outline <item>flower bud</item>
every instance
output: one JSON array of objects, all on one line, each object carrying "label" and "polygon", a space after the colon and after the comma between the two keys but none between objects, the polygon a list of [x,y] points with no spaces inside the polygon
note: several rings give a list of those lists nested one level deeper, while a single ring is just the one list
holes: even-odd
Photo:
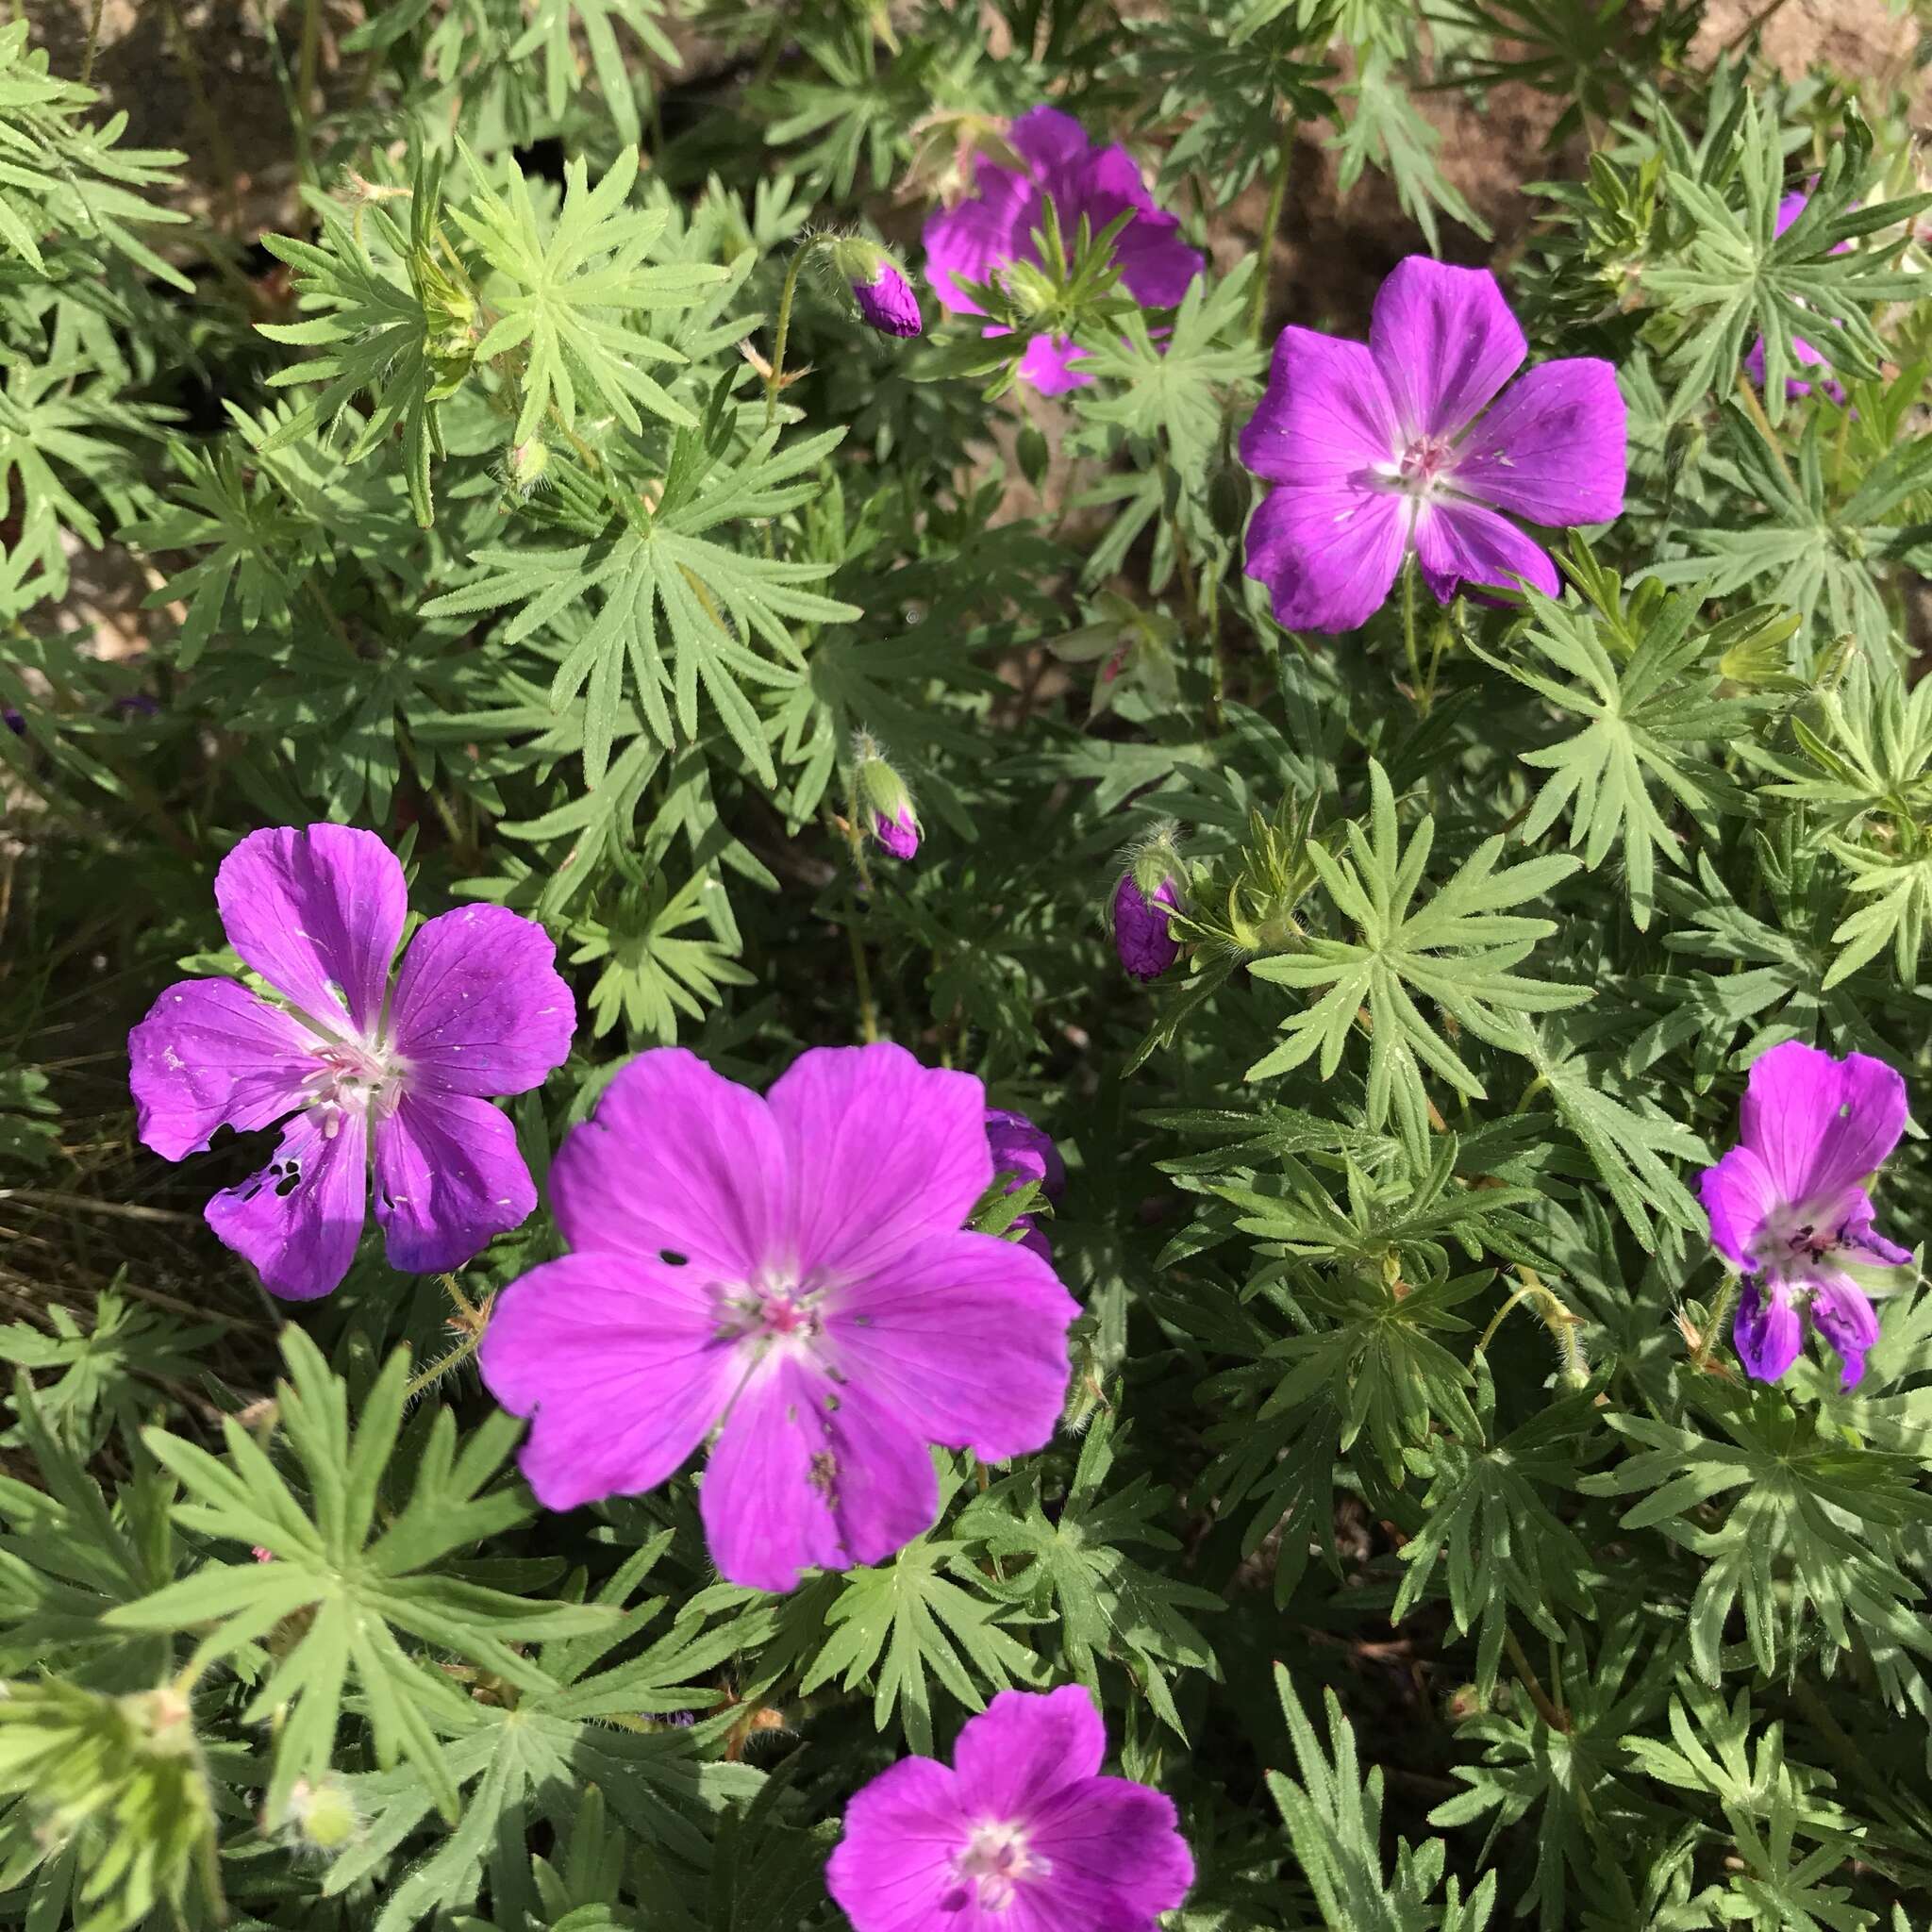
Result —
[{"label": "flower bud", "polygon": [[1181,903],[1172,874],[1158,871],[1151,885],[1143,880],[1145,855],[1124,874],[1113,895],[1113,943],[1123,965],[1137,979],[1158,979],[1180,956],[1180,941],[1167,930],[1167,911]]},{"label": "flower bud", "polygon": [[525,441],[512,446],[508,458],[508,481],[519,497],[527,497],[543,482],[549,465],[550,452],[544,442],[534,435]]},{"label": "flower bud", "polygon": [[854,743],[855,788],[862,824],[882,847],[896,858],[907,861],[917,856],[922,829],[905,784],[868,734],[859,733]]},{"label": "flower bud", "polygon": [[874,329],[901,339],[921,335],[923,324],[917,298],[906,276],[882,248],[858,237],[843,237],[832,242],[832,258],[839,273],[847,282],[861,319]]},{"label": "flower bud", "polygon": [[289,1794],[287,1819],[291,1834],[303,1849],[327,1857],[335,1857],[354,1842],[361,1830],[361,1822],[347,1783],[332,1773],[313,1782],[298,1777]]}]

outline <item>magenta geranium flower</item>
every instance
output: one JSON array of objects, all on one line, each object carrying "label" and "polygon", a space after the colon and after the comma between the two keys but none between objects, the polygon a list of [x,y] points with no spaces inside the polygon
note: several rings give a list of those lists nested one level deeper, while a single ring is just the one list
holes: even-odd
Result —
[{"label": "magenta geranium flower", "polygon": [[[975,195],[954,208],[937,210],[928,218],[924,234],[928,275],[941,304],[956,313],[981,313],[962,284],[991,282],[1006,264],[1040,261],[1031,236],[1044,225],[1046,197],[1051,196],[1062,235],[1071,248],[1083,215],[1095,237],[1124,210],[1134,214],[1112,245],[1122,282],[1136,301],[1147,308],[1176,307],[1206,262],[1202,254],[1180,240],[1178,220],[1159,210],[1143,184],[1139,168],[1124,147],[1092,145],[1077,119],[1052,108],[1038,107],[1011,123],[1007,142],[1025,164],[1023,172],[1002,167],[982,155],[975,161]],[[1068,338],[1041,336],[1029,342],[1020,363],[1020,375],[1046,394],[1058,394],[1093,380],[1072,365],[1081,352]]]},{"label": "magenta geranium flower", "polygon": [[1892,1267],[1910,1261],[1910,1254],[1875,1233],[1874,1206],[1863,1185],[1894,1148],[1908,1116],[1905,1082],[1897,1072],[1874,1058],[1855,1053],[1840,1060],[1801,1042],[1788,1041],[1752,1063],[1740,1113],[1740,1142],[1700,1176],[1700,1191],[1719,1254],[1746,1274],[1733,1333],[1738,1352],[1750,1375],[1771,1382],[1783,1375],[1799,1353],[1807,1318],[1842,1360],[1842,1387],[1852,1389],[1862,1377],[1865,1355],[1878,1339],[1878,1323],[1868,1297],[1845,1271],[1845,1263]]},{"label": "magenta geranium flower", "polygon": [[1168,1797],[1135,1781],[1099,1774],[1106,1749],[1105,1729],[1088,1691],[1076,1684],[1044,1694],[1004,1691],[960,1730],[952,1768],[922,1757],[904,1758],[856,1792],[845,1812],[842,1837],[826,1865],[827,1889],[857,1932],[1155,1932],[1158,1916],[1180,1906],[1193,1878],[1192,1860]]},{"label": "magenta geranium flower", "polygon": [[284,1122],[275,1158],[261,1174],[210,1200],[205,1215],[215,1236],[255,1266],[269,1291],[292,1300],[324,1296],[339,1284],[350,1265],[365,1222],[373,1164],[375,1212],[391,1266],[410,1273],[455,1269],[531,1213],[537,1196],[509,1120],[490,1099],[536,1088],[567,1056],[576,1018],[571,991],[555,971],[553,943],[539,925],[499,906],[462,907],[427,921],[415,936],[392,987],[390,973],[408,912],[402,866],[375,834],[333,824],[259,830],[243,839],[218,868],[214,893],[229,943],[277,997],[265,1000],[233,979],[185,980],[168,989],[128,1038],[141,1139],[171,1161],[207,1148],[220,1125],[249,1132]]},{"label": "magenta geranium flower", "polygon": [[[1804,191],[1795,191],[1781,199],[1776,213],[1774,236],[1783,236],[1808,204],[1809,194]],[[1761,390],[1766,380],[1766,343],[1760,334],[1745,357],[1745,368],[1752,381]],[[1823,354],[1803,337],[1793,336],[1789,345],[1792,358],[1801,365],[1828,369],[1829,365]],[[1816,385],[1840,405],[1846,397],[1842,385],[1828,374]],[[1795,399],[1811,393],[1813,383],[1788,376],[1785,389],[1788,396]],[[1849,249],[1850,242],[1842,242],[1830,252],[1840,255]]]},{"label": "magenta geranium flower", "polygon": [[966,1074],[927,1069],[895,1044],[805,1052],[761,1099],[680,1049],[648,1051],[627,1065],[558,1154],[549,1177],[556,1220],[575,1252],[529,1273],[501,1294],[479,1353],[484,1380],[507,1410],[533,1419],[521,1463],[541,1502],[556,1510],[662,1484],[715,1432],[700,1504],[711,1555],[725,1578],[755,1589],[790,1591],[803,1570],[878,1562],[933,1524],[939,1496],[928,1443],[968,1448],[989,1462],[1041,1449],[1055,1432],[1070,1376],[1066,1329],[1078,1310],[1045,1263],[1018,1245],[961,1228],[993,1174],[980,1081]]},{"label": "magenta geranium flower", "polygon": [[1548,361],[1504,389],[1526,358],[1526,342],[1492,275],[1408,257],[1379,288],[1366,345],[1291,326],[1278,336],[1267,391],[1240,441],[1242,463],[1274,487],[1253,517],[1246,538],[1246,574],[1268,585],[1277,621],[1286,628],[1342,633],[1361,625],[1383,603],[1411,548],[1432,594],[1446,604],[1459,585],[1513,589],[1525,581],[1554,597],[1559,583],[1548,552],[1510,518],[1555,527],[1607,522],[1622,512],[1625,479],[1625,409],[1611,364],[1591,357]]},{"label": "magenta geranium flower", "polygon": [[[1066,1191],[1066,1166],[1050,1136],[1022,1112],[1003,1108],[987,1109],[986,1128],[995,1172],[1008,1176],[1006,1191],[1009,1194],[1028,1183],[1037,1183],[1048,1200],[1057,1202]],[[1044,1260],[1052,1260],[1051,1241],[1031,1214],[1021,1214],[1009,1225],[1023,1229],[1022,1242]]]},{"label": "magenta geranium flower", "polygon": [[872,827],[874,838],[885,850],[901,860],[909,860],[916,857],[921,841],[921,828],[909,804],[901,807],[896,815],[891,816],[879,811],[872,813]]}]

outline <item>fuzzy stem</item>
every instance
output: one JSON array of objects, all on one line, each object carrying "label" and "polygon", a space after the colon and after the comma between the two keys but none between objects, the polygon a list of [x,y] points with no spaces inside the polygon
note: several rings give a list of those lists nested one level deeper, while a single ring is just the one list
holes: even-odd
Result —
[{"label": "fuzzy stem", "polygon": [[1476,1345],[1475,1354],[1485,1354],[1507,1315],[1519,1304],[1527,1301],[1555,1341],[1562,1365],[1561,1374],[1567,1382],[1581,1383],[1589,1378],[1589,1364],[1574,1332],[1582,1321],[1530,1268],[1518,1267],[1518,1285],[1489,1323]]},{"label": "fuzzy stem", "polygon": [[794,251],[783,286],[775,328],[774,350],[767,381],[766,427],[773,424],[783,381],[784,361],[797,282],[805,262],[824,245],[824,238],[819,237],[807,242]]},{"label": "fuzzy stem", "polygon": [[846,929],[854,970],[855,989],[859,1002],[861,1033],[864,1043],[875,1043],[880,1037],[865,947],[858,926],[863,897],[869,897],[874,887],[865,855],[864,832],[861,823],[856,765],[848,788],[847,810],[843,830],[858,884],[848,886]]},{"label": "fuzzy stem", "polygon": [[1263,231],[1259,239],[1259,255],[1249,294],[1247,323],[1248,332],[1257,343],[1261,341],[1265,320],[1270,272],[1291,169],[1294,124],[1291,119],[1282,125]]},{"label": "fuzzy stem", "polygon": [[1737,387],[1745,408],[1759,430],[1786,482],[1790,486],[1794,496],[1802,497],[1803,493],[1788,464],[1777,436],[1755,387],[1747,375],[1740,372],[1737,379]]}]

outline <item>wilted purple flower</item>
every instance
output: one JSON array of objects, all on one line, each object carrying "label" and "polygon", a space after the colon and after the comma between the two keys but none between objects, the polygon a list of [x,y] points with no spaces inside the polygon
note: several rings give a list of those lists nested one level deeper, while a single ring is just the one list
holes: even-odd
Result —
[{"label": "wilted purple flower", "polygon": [[[1795,191],[1781,199],[1775,216],[1774,236],[1783,236],[1808,204],[1808,192]],[[1766,381],[1766,343],[1761,334],[1747,353],[1744,366],[1752,381],[1761,390]],[[1792,336],[1789,345],[1792,358],[1801,365],[1829,369],[1825,358],[1804,337]],[[1846,397],[1842,385],[1828,375],[1816,385],[1839,404]],[[1813,384],[1789,376],[1786,383],[1786,394],[1793,399],[1810,394]],[[1843,242],[1831,251],[1835,255],[1847,252],[1851,244]]]},{"label": "wilted purple flower", "polygon": [[1117,953],[1124,967],[1136,980],[1152,981],[1166,973],[1178,958],[1182,947],[1170,934],[1168,910],[1179,904],[1173,877],[1162,878],[1150,895],[1143,892],[1131,871],[1121,878],[1112,903],[1112,924]]},{"label": "wilted purple flower", "polygon": [[939,1498],[928,1443],[966,1446],[989,1462],[1041,1449],[1055,1432],[1070,1375],[1066,1331],[1077,1309],[1045,1263],[1014,1244],[961,1227],[992,1175],[981,1082],[967,1074],[927,1069],[896,1044],[807,1051],[761,1099],[677,1048],[648,1051],[628,1064],[558,1151],[549,1175],[556,1221],[575,1252],[523,1276],[500,1296],[478,1356],[486,1383],[505,1408],[534,1421],[520,1461],[540,1501],[556,1510],[662,1484],[717,1430],[699,1500],[712,1558],[728,1580],[758,1590],[790,1591],[804,1569],[878,1562],[933,1524]]},{"label": "wilted purple flower", "polygon": [[245,1133],[285,1122],[275,1158],[263,1172],[209,1201],[205,1217],[218,1238],[255,1266],[270,1292],[294,1300],[326,1295],[348,1271],[365,1221],[373,1155],[375,1212],[391,1266],[410,1273],[455,1269],[531,1213],[537,1196],[509,1120],[489,1098],[535,1089],[567,1056],[575,1020],[572,992],[554,970],[554,946],[540,925],[498,906],[462,907],[427,921],[415,935],[392,988],[389,974],[408,913],[403,868],[376,835],[337,824],[252,832],[221,863],[214,891],[229,943],[283,1002],[264,1000],[232,978],[188,980],[167,989],[128,1039],[140,1138],[171,1161],[206,1148],[222,1124]]},{"label": "wilted purple flower", "polygon": [[1901,1136],[1907,1115],[1906,1084],[1898,1073],[1875,1058],[1856,1053],[1840,1060],[1800,1041],[1787,1041],[1753,1062],[1740,1112],[1741,1142],[1700,1176],[1700,1191],[1717,1250],[1746,1275],[1733,1333],[1738,1352],[1750,1375],[1775,1382],[1799,1354],[1806,1316],[1842,1359],[1842,1387],[1856,1387],[1879,1331],[1873,1307],[1842,1265],[1896,1266],[1910,1261],[1910,1254],[1874,1232],[1874,1208],[1861,1184],[1884,1162]]},{"label": "wilted purple flower", "polygon": [[876,810],[873,815],[873,832],[879,843],[895,858],[908,861],[916,856],[920,845],[920,828],[908,804],[901,808],[896,817],[890,818]]},{"label": "wilted purple flower", "polygon": [[1158,1918],[1183,1903],[1194,1869],[1171,1800],[1147,1786],[1099,1773],[1107,1746],[1104,1726],[1087,1690],[1074,1684],[1042,1694],[1005,1690],[960,1730],[951,1768],[923,1756],[904,1758],[859,1790],[846,1807],[841,1839],[826,1865],[826,1883],[856,1932],[1156,1932]]},{"label": "wilted purple flower", "polygon": [[901,339],[921,335],[923,324],[917,298],[904,274],[889,260],[881,260],[874,280],[854,280],[850,285],[861,319],[876,330]]},{"label": "wilted purple flower", "polygon": [[[1010,1194],[1030,1182],[1038,1183],[1049,1201],[1058,1201],[1067,1187],[1065,1166],[1052,1139],[1024,1114],[1010,1109],[988,1108],[985,1124],[995,1173],[1010,1175],[1006,1191]],[[1009,1225],[1023,1229],[1022,1243],[1046,1260],[1052,1260],[1051,1241],[1031,1214],[1021,1214]]]},{"label": "wilted purple flower", "polygon": [[1526,342],[1492,275],[1410,256],[1390,274],[1376,295],[1367,344],[1288,326],[1277,339],[1267,391],[1240,441],[1242,463],[1274,487],[1248,525],[1245,571],[1269,587],[1276,619],[1286,628],[1341,633],[1360,625],[1382,605],[1410,548],[1436,600],[1446,604],[1459,585],[1513,588],[1520,579],[1556,596],[1559,579],[1545,549],[1499,511],[1545,526],[1603,523],[1622,513],[1625,477],[1625,409],[1611,364],[1594,358],[1563,358],[1537,365],[1499,395],[1526,357]]},{"label": "wilted purple flower", "polygon": [[26,736],[25,721],[23,713],[12,708],[0,708],[0,724],[4,724],[7,729],[18,736]]},{"label": "wilted purple flower", "polygon": [[[1144,308],[1177,306],[1205,263],[1202,254],[1179,240],[1178,221],[1158,209],[1132,158],[1123,146],[1094,147],[1077,120],[1055,108],[1040,106],[1011,123],[1007,142],[1026,164],[1024,173],[1006,168],[982,156],[975,162],[975,196],[953,208],[935,210],[923,231],[929,275],[941,304],[956,313],[982,313],[961,285],[989,282],[1005,264],[1040,261],[1031,237],[1044,223],[1046,197],[1051,196],[1061,232],[1070,247],[1084,215],[1094,236],[1125,210],[1134,215],[1111,245],[1126,291]],[[1093,380],[1072,366],[1080,350],[1065,337],[1038,337],[1028,344],[1020,363],[1020,375],[1046,394],[1058,394]]]}]

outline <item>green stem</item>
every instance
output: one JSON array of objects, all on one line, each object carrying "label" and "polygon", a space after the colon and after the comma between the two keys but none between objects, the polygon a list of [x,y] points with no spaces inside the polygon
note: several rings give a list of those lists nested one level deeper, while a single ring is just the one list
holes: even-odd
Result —
[{"label": "green stem", "polygon": [[1403,565],[1402,590],[1403,624],[1405,649],[1409,675],[1411,695],[1426,714],[1423,692],[1423,681],[1417,640],[1417,598],[1416,588],[1417,569],[1415,556],[1411,550]]},{"label": "green stem", "polygon": [[1261,340],[1266,315],[1270,272],[1291,169],[1294,124],[1291,121],[1283,123],[1254,279],[1249,291],[1247,323],[1250,335],[1257,342]]},{"label": "green stem", "polygon": [[805,262],[824,244],[824,237],[806,241],[793,254],[783,287],[776,323],[774,351],[767,379],[766,427],[770,427],[774,420],[779,393],[782,386],[786,349],[797,282]]},{"label": "green stem", "polygon": [[853,965],[856,990],[859,1003],[862,1041],[875,1044],[880,1035],[864,944],[858,929],[861,904],[860,890],[868,898],[874,887],[865,855],[864,834],[859,816],[860,809],[856,771],[849,791],[844,834],[859,886],[848,889],[846,928]]},{"label": "green stem", "polygon": [[297,126],[301,171],[305,179],[312,179],[314,175],[310,115],[315,94],[319,58],[320,22],[320,0],[304,0],[304,16],[298,60],[296,97],[300,107]]},{"label": "green stem", "polygon": [[1506,1627],[1504,1637],[1505,1647],[1516,1674],[1523,1685],[1538,1713],[1552,1729],[1566,1735],[1570,1728],[1569,1717],[1549,1696],[1525,1655],[1513,1631]]},{"label": "green stem", "polygon": [[79,76],[80,84],[85,87],[90,84],[97,51],[105,4],[105,0],[92,0],[90,19]]}]

